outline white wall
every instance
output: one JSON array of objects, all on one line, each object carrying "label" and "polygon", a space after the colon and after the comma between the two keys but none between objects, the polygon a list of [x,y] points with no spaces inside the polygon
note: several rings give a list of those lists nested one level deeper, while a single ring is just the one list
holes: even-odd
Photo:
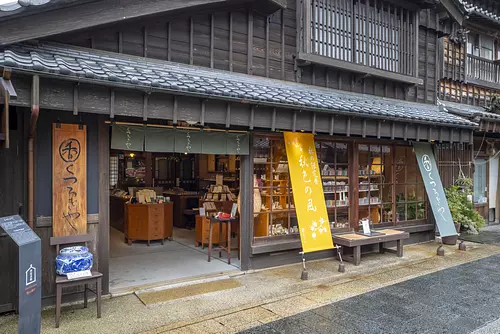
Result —
[{"label": "white wall", "polygon": [[489,183],[488,187],[489,197],[489,208],[495,208],[496,206],[497,187],[498,177],[499,161],[499,157],[490,160],[489,164]]}]

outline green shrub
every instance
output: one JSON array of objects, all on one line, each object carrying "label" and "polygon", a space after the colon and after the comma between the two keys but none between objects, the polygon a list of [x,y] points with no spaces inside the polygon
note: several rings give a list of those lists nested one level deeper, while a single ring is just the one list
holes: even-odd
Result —
[{"label": "green shrub", "polygon": [[476,211],[474,205],[472,201],[468,200],[468,195],[472,195],[472,192],[469,187],[457,186],[451,186],[447,188],[446,187],[445,192],[448,203],[454,222],[462,225],[473,226],[477,230],[484,226],[485,222],[484,218]]}]

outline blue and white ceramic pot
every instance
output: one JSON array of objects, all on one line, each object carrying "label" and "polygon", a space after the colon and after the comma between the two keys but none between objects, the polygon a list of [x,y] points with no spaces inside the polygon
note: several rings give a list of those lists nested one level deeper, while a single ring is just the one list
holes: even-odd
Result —
[{"label": "blue and white ceramic pot", "polygon": [[67,275],[67,273],[86,270],[91,270],[93,263],[93,255],[89,251],[87,247],[79,246],[62,248],[56,258],[56,273],[59,275]]}]

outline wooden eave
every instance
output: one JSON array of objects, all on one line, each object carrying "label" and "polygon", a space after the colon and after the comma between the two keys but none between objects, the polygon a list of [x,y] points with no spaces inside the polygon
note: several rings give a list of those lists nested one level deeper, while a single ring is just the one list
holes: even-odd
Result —
[{"label": "wooden eave", "polygon": [[301,62],[300,65],[318,64],[323,66],[335,68],[359,74],[362,76],[371,76],[385,79],[410,85],[423,85],[423,79],[416,77],[383,70],[363,65],[353,63],[318,55],[303,52],[299,52],[297,58]]},{"label": "wooden eave", "polygon": [[227,7],[229,5],[247,4],[252,5],[255,10],[263,14],[269,14],[281,8],[286,8],[286,0],[170,0],[166,1],[148,0],[121,0],[119,6],[113,1],[98,1],[87,3],[83,3],[25,16],[11,18],[7,17],[0,21],[0,46],[28,40],[36,39],[93,27],[136,19],[142,17],[163,14],[176,15],[188,11],[196,11]]},{"label": "wooden eave", "polygon": [[462,11],[456,2],[456,0],[440,0],[441,4],[446,10],[449,14],[458,24],[462,26],[466,17],[465,12]]}]

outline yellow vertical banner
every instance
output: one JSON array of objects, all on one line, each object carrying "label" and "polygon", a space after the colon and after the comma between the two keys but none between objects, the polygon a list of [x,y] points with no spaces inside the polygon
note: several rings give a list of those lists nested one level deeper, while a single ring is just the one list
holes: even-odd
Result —
[{"label": "yellow vertical banner", "polygon": [[314,135],[306,133],[285,132],[284,136],[292,187],[302,246],[304,252],[306,253],[324,250],[333,248],[333,244],[329,221],[324,196],[321,177],[314,140]]}]

